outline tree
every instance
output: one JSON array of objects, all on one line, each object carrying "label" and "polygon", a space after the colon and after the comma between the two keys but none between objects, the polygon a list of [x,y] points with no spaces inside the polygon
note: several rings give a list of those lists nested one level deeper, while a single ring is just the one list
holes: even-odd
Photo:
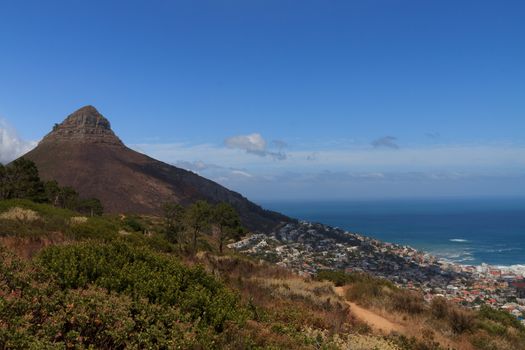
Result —
[{"label": "tree", "polygon": [[44,183],[44,187],[47,199],[53,206],[59,206],[60,202],[60,199],[61,189],[56,180],[51,180],[53,181],[48,181]]},{"label": "tree", "polygon": [[192,250],[194,254],[196,253],[198,236],[202,233],[202,231],[208,228],[210,223],[210,219],[211,209],[209,204],[206,201],[200,200],[194,203],[188,207],[185,213],[185,223],[191,232],[192,236]]},{"label": "tree", "polygon": [[96,216],[101,216],[103,213],[103,207],[99,199],[93,198],[90,198],[86,199],[78,200],[78,202],[76,206],[76,210],[84,214],[90,215],[91,217]]},{"label": "tree", "polygon": [[230,205],[224,202],[218,204],[213,208],[213,212],[212,219],[214,224],[217,228],[217,239],[219,247],[219,251],[222,255],[224,243],[227,239],[232,238],[238,239],[242,235],[244,231],[241,225],[239,216],[235,209]]},{"label": "tree", "polygon": [[45,202],[46,198],[44,186],[39,176],[38,169],[35,163],[25,158],[19,158],[4,168],[2,178],[3,178],[2,187],[3,199],[22,198],[31,200],[37,202]]},{"label": "tree", "polygon": [[27,199],[36,202],[48,202],[55,206],[77,211],[94,216],[103,214],[103,208],[100,200],[94,198],[80,199],[77,191],[71,187],[60,187],[56,180],[44,182],[40,180],[38,169],[35,163],[30,160],[24,158],[20,158],[6,166],[0,165],[0,200],[11,199]]},{"label": "tree", "polygon": [[79,195],[75,190],[74,188],[66,186],[66,187],[61,188],[59,198],[59,205],[63,208],[72,210],[76,210],[79,200]]},{"label": "tree", "polygon": [[2,164],[0,162],[0,200],[8,199],[7,198],[8,193],[7,178],[7,172],[6,167]]},{"label": "tree", "polygon": [[165,224],[165,228],[166,236],[169,241],[173,243],[180,243],[180,236],[184,228],[184,208],[180,204],[169,202],[163,205],[163,209]]}]

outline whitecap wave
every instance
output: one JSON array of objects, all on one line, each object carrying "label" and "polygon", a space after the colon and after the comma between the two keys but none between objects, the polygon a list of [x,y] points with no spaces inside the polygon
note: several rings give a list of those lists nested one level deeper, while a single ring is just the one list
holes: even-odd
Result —
[{"label": "whitecap wave", "polygon": [[453,239],[449,239],[449,241],[454,242],[463,243],[470,242],[466,239],[455,238]]}]

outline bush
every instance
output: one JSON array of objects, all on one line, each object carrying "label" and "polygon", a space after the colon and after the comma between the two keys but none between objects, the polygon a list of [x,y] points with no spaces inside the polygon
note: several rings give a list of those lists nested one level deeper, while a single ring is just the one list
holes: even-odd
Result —
[{"label": "bush", "polygon": [[497,322],[501,324],[505,327],[510,327],[515,328],[520,331],[525,333],[525,326],[516,318],[507,312],[500,310],[494,309],[488,306],[484,305],[481,308],[479,313],[482,319],[490,320]]},{"label": "bush", "polygon": [[129,229],[134,232],[143,232],[145,231],[145,227],[142,224],[136,217],[129,216],[127,217],[126,217],[124,221],[124,225]]},{"label": "bush", "polygon": [[68,237],[76,240],[95,239],[105,241],[115,239],[117,235],[118,231],[118,224],[107,218],[92,217],[94,218],[90,218],[85,222],[72,225],[65,230]]},{"label": "bush", "polygon": [[437,319],[445,319],[448,315],[448,304],[447,300],[443,297],[437,297],[433,299],[432,300],[430,307],[431,312],[432,316],[436,318]]},{"label": "bush", "polygon": [[339,270],[320,270],[316,276],[316,279],[320,281],[326,280],[327,281],[333,282],[337,287],[343,286],[352,281],[353,279],[351,276],[343,271]]},{"label": "bush", "polygon": [[220,338],[218,334],[191,321],[191,315],[182,313],[178,307],[150,303],[148,300],[110,292],[102,288],[91,286],[86,288],[61,290],[52,277],[32,264],[20,261],[0,249],[0,349],[34,349],[97,348],[112,349],[135,348],[209,348],[211,343]]},{"label": "bush", "polygon": [[422,313],[425,309],[424,299],[422,298],[421,294],[413,291],[398,289],[392,296],[392,304],[393,308],[399,311],[404,312],[410,314],[417,314]]},{"label": "bush", "polygon": [[123,293],[135,299],[145,298],[152,303],[178,307],[185,313],[191,315],[191,320],[198,320],[218,331],[222,330],[227,320],[240,320],[244,317],[243,310],[238,304],[238,297],[209,275],[200,267],[188,268],[172,258],[141,248],[137,248],[125,243],[116,242],[111,244],[97,243],[85,243],[68,246],[52,247],[44,251],[39,258],[39,263],[56,277],[57,281],[62,289],[83,288],[92,283],[111,292]]},{"label": "bush", "polygon": [[460,334],[470,331],[474,329],[474,323],[475,319],[474,314],[470,311],[462,309],[456,307],[449,310],[449,314],[448,318],[450,326],[455,333]]}]

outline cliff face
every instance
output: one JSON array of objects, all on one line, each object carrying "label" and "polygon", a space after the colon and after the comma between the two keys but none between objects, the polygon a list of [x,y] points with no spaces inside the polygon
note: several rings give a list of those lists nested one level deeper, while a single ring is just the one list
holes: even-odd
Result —
[{"label": "cliff face", "polygon": [[42,140],[37,147],[23,156],[37,163],[42,180],[56,179],[61,186],[73,186],[83,197],[95,197],[101,200],[107,212],[120,213],[160,214],[162,203],[173,201],[186,205],[200,199],[214,203],[227,202],[236,208],[244,225],[251,230],[265,232],[290,219],[280,214],[265,210],[240,195],[196,174],[156,160],[126,147],[111,129],[110,122],[91,106],[86,106],[71,114]]}]

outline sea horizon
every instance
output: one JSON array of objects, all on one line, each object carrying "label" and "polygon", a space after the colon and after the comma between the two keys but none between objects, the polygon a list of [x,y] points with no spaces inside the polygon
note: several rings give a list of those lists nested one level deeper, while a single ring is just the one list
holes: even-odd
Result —
[{"label": "sea horizon", "polygon": [[525,197],[479,197],[399,198],[344,200],[340,199],[330,200],[262,200],[258,201],[264,208],[277,211],[297,219],[325,224],[386,242],[403,245],[407,245],[445,260],[462,265],[476,265],[486,264],[503,268],[525,268]]}]

